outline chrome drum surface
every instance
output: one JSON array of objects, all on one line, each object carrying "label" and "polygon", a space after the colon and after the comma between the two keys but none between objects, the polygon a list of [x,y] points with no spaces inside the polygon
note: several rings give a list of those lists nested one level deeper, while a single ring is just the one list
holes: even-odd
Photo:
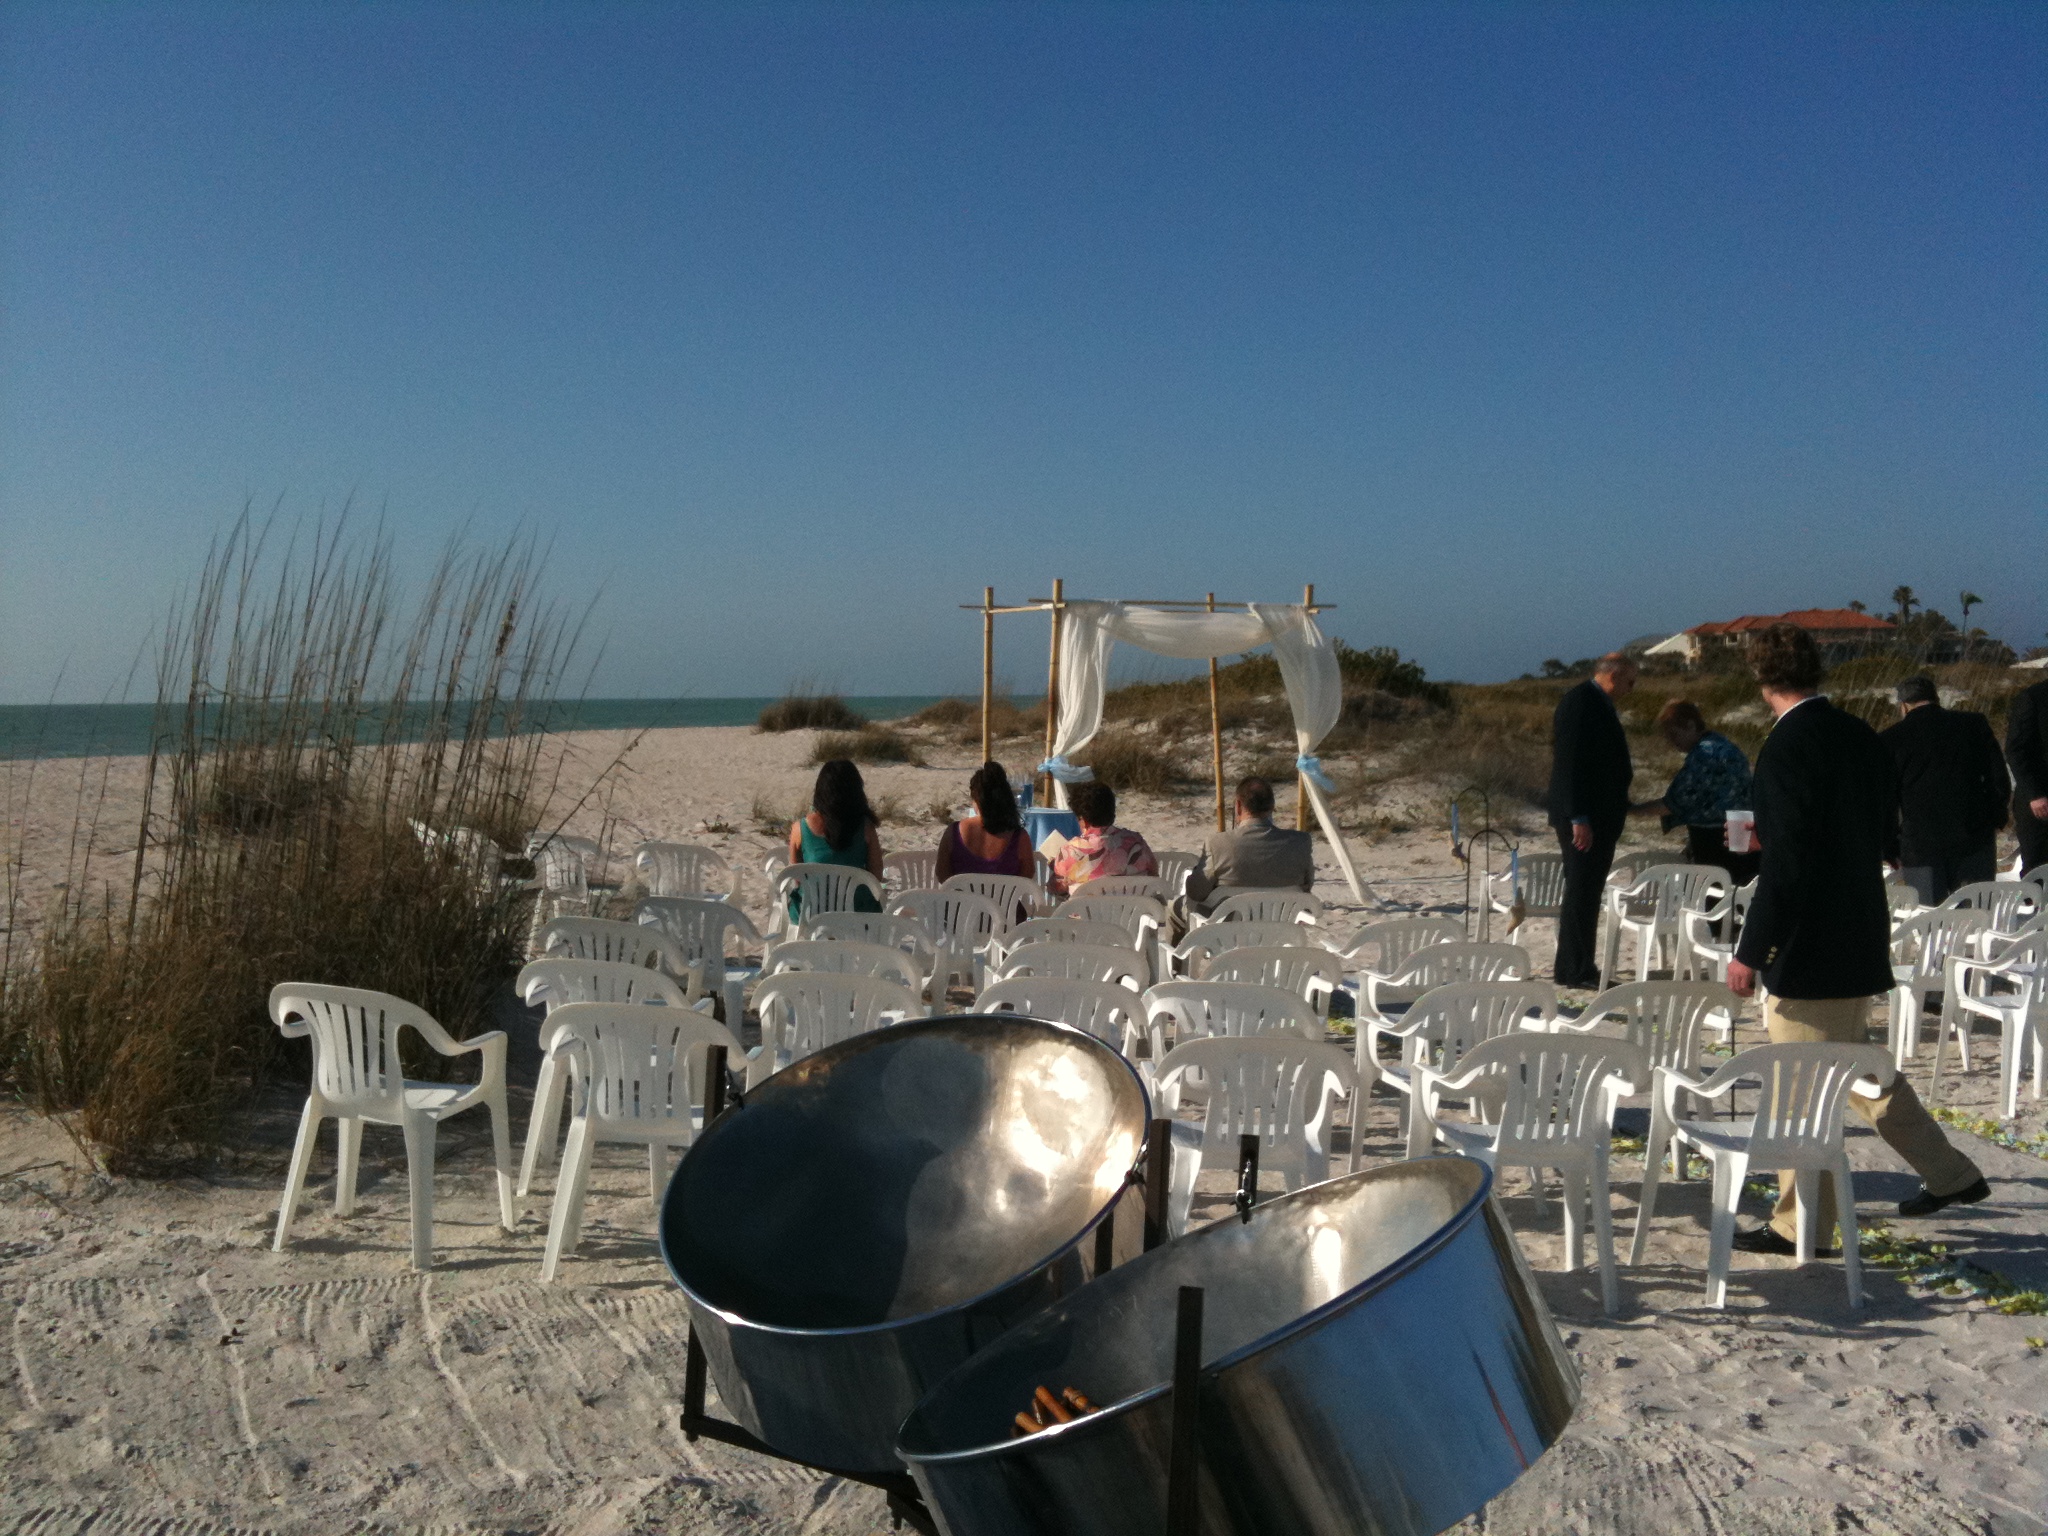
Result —
[{"label": "chrome drum surface", "polygon": [[[1474,1160],[1446,1157],[1388,1165],[1309,1187],[1196,1231],[1133,1261],[1030,1319],[940,1382],[904,1424],[900,1451],[948,1536],[1147,1536],[1164,1531],[1177,1294],[1183,1284],[1205,1288],[1199,1529],[1208,1536],[1434,1535],[1506,1488],[1561,1434],[1578,1400],[1578,1380],[1520,1252],[1490,1198],[1491,1174]],[[1024,1438],[1011,1438],[1012,1418],[1038,1386],[1079,1388],[1103,1411]]]},{"label": "chrome drum surface", "polygon": [[1022,1319],[1078,1287],[1084,1278],[1076,1246],[1110,1210],[1143,1149],[1148,1104],[1135,1073],[1116,1051],[1078,1030],[1014,1016],[950,1016],[880,1029],[826,1049],[773,1076],[697,1138],[670,1180],[658,1233],[727,1413],[785,1456],[851,1472],[902,1471],[893,1447],[900,1422],[931,1384]]}]

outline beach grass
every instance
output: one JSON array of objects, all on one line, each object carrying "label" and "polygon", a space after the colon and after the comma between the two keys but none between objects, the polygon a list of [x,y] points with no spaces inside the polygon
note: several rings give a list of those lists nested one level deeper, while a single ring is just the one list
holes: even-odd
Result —
[{"label": "beach grass", "polygon": [[574,628],[539,593],[540,560],[530,543],[482,553],[452,545],[407,595],[389,538],[354,538],[348,526],[296,530],[245,515],[209,552],[188,601],[166,624],[157,651],[157,722],[140,816],[132,825],[106,825],[95,800],[81,792],[66,893],[27,946],[12,922],[0,968],[0,1079],[120,1169],[211,1153],[233,1138],[239,1107],[275,1070],[306,1071],[305,1045],[283,1042],[266,1013],[269,987],[286,980],[344,984],[393,993],[421,1005],[459,1037],[478,1029],[523,944],[528,898],[497,870],[496,849],[520,853],[554,785],[542,782],[540,718],[574,649]]},{"label": "beach grass", "polygon": [[889,727],[869,724],[855,730],[821,732],[813,744],[809,759],[813,765],[840,759],[861,763],[898,763],[916,766],[924,761],[913,741],[903,733]]},{"label": "beach grass", "polygon": [[858,731],[869,724],[866,718],[848,706],[841,696],[805,688],[795,688],[764,708],[758,717],[757,730],[766,733],[784,733],[795,730],[809,729],[845,732]]}]

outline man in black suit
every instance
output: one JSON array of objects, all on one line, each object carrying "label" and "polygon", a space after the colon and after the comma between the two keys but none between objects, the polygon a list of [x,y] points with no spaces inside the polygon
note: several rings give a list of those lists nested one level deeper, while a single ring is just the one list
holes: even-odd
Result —
[{"label": "man in black suit", "polygon": [[[1757,757],[1752,795],[1762,859],[1757,887],[1727,979],[1738,996],[1752,996],[1760,976],[1769,992],[1764,1019],[1771,1042],[1829,1041],[1861,1044],[1867,1040],[1871,998],[1890,991],[1889,916],[1881,865],[1890,841],[1896,802],[1890,755],[1869,726],[1817,694],[1824,669],[1818,649],[1806,631],[1781,623],[1759,634],[1751,645],[1751,664],[1776,723]],[[1901,1216],[1921,1216],[1988,1197],[1989,1187],[1973,1162],[1951,1145],[1902,1075],[1880,1098],[1847,1098],[1922,1178],[1924,1188],[1899,1206]],[[1792,1174],[1780,1173],[1780,1197],[1771,1223],[1734,1238],[1744,1252],[1795,1253],[1796,1204]],[[1831,1243],[1836,1219],[1832,1177],[1822,1178],[1817,1227],[1819,1245]]]},{"label": "man in black suit", "polygon": [[2014,786],[2013,812],[2024,872],[2048,863],[2048,680],[2023,689],[2011,699],[2005,748]]},{"label": "man in black suit", "polygon": [[1549,822],[1558,834],[1566,882],[1559,909],[1554,978],[1559,986],[1598,988],[1601,980],[1596,955],[1597,924],[1607,877],[1628,812],[1633,767],[1628,745],[1615,705],[1634,688],[1637,666],[1625,656],[1610,653],[1598,661],[1594,677],[1565,693],[1553,714],[1553,768],[1548,795]]},{"label": "man in black suit", "polygon": [[1915,888],[1923,904],[1936,907],[1960,886],[1996,878],[1995,834],[2005,825],[2011,784],[1997,740],[1983,714],[1942,708],[1934,680],[1922,674],[1903,681],[1894,692],[1903,718],[1879,734],[1892,759],[1899,793],[1900,827],[1898,857],[1905,882]]}]

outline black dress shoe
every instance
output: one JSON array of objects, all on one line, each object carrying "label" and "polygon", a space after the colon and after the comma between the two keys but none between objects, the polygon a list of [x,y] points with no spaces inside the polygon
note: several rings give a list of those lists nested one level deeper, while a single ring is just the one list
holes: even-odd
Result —
[{"label": "black dress shoe", "polygon": [[1912,1218],[1930,1216],[1951,1205],[1977,1203],[1989,1198],[1990,1188],[1987,1181],[1982,1177],[1958,1192],[1943,1196],[1933,1195],[1924,1188],[1916,1195],[1899,1203],[1900,1216]]},{"label": "black dress shoe", "polygon": [[[1736,1251],[1777,1256],[1797,1257],[1797,1244],[1777,1232],[1772,1226],[1766,1225],[1747,1231],[1737,1231],[1730,1246]],[[1815,1249],[1815,1257],[1836,1257],[1840,1249]]]}]

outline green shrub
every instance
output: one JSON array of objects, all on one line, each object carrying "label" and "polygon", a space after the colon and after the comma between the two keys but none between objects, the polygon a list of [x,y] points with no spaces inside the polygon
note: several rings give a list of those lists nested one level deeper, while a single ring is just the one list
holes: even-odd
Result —
[{"label": "green shrub", "polygon": [[802,729],[841,731],[857,731],[870,723],[836,694],[822,694],[804,690],[794,690],[763,709],[757,721],[757,730],[766,733],[781,733]]},{"label": "green shrub", "polygon": [[1080,752],[1077,760],[1093,769],[1096,778],[1118,792],[1135,791],[1170,795],[1181,787],[1186,777],[1183,765],[1149,741],[1130,732],[1112,730],[1099,735]]},{"label": "green shrub", "polygon": [[897,731],[884,726],[866,725],[855,731],[821,733],[814,742],[809,761],[816,765],[836,759],[848,759],[858,763],[898,763],[918,765],[924,761],[910,740]]}]

